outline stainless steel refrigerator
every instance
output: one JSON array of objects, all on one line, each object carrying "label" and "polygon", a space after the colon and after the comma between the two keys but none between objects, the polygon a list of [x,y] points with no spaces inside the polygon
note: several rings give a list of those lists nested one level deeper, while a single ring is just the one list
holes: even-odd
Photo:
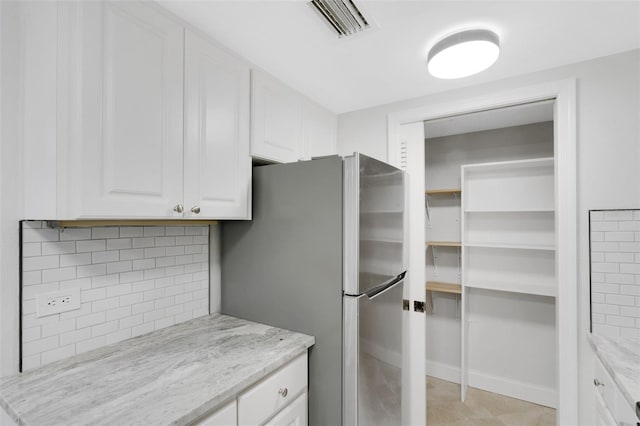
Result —
[{"label": "stainless steel refrigerator", "polygon": [[401,421],[402,314],[403,283],[405,276],[405,174],[397,168],[361,154],[345,157],[332,156],[303,162],[256,167],[253,171],[253,221],[224,222],[221,230],[222,313],[316,336],[316,343],[309,353],[309,425],[399,425]]}]

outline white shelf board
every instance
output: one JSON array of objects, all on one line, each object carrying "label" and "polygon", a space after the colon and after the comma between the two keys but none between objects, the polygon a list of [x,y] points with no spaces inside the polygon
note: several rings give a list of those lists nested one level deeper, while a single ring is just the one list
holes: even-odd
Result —
[{"label": "white shelf board", "polygon": [[472,281],[464,284],[464,287],[507,292],[525,294],[539,295],[552,297],[556,297],[557,290],[555,284],[518,284],[511,282],[501,282],[479,281]]},{"label": "white shelf board", "polygon": [[404,212],[403,210],[398,209],[396,210],[362,210],[361,209],[360,214],[374,215],[375,214],[400,214]]},{"label": "white shelf board", "polygon": [[403,241],[397,240],[388,239],[376,238],[363,238],[365,239],[360,239],[361,242],[370,243],[376,243],[395,244],[403,244]]},{"label": "white shelf board", "polygon": [[554,157],[546,157],[542,158],[507,161],[493,162],[470,164],[465,164],[463,167],[467,170],[472,171],[484,169],[498,170],[513,169],[515,168],[522,169],[529,167],[549,166],[554,164]]},{"label": "white shelf board", "polygon": [[555,251],[555,246],[551,245],[544,245],[522,244],[500,243],[482,243],[466,242],[462,245],[466,247],[483,248],[494,248],[507,249],[530,250],[536,250]]},{"label": "white shelf board", "polygon": [[464,213],[536,213],[555,212],[555,208],[525,208],[521,209],[465,209]]}]

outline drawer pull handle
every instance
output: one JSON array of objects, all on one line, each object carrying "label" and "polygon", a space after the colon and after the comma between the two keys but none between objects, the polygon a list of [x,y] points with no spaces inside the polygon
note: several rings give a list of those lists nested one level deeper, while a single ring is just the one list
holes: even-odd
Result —
[{"label": "drawer pull handle", "polygon": [[283,398],[287,397],[288,393],[288,389],[286,388],[281,388],[278,390],[278,394],[282,396]]},{"label": "drawer pull handle", "polygon": [[603,386],[604,388],[604,383],[600,382],[596,377],[593,382],[596,387]]}]

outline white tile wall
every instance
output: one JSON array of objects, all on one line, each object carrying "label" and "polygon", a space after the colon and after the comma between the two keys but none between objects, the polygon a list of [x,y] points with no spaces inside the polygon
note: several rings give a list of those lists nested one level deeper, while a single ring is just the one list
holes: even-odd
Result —
[{"label": "white tile wall", "polygon": [[594,333],[637,339],[640,339],[640,210],[606,210],[604,211],[592,211],[590,215],[591,225],[591,283],[592,305],[592,324]]},{"label": "white tile wall", "polygon": [[[93,228],[48,229],[44,221],[22,222],[22,351],[23,371],[70,356],[208,314],[209,310],[208,226],[97,227]],[[39,318],[35,316],[36,294],[74,287],[80,288],[81,309]]]}]

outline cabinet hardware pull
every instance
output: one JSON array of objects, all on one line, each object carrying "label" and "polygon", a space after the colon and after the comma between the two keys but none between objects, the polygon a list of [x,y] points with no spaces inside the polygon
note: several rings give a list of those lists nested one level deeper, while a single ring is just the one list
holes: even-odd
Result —
[{"label": "cabinet hardware pull", "polygon": [[201,209],[200,208],[199,206],[195,206],[191,208],[191,212],[193,212],[195,214],[199,214]]},{"label": "cabinet hardware pull", "polygon": [[282,397],[286,397],[288,393],[288,389],[286,388],[281,388],[280,390],[279,388],[278,395],[279,393]]},{"label": "cabinet hardware pull", "polygon": [[604,386],[604,383],[600,382],[596,377],[593,382],[595,386]]},{"label": "cabinet hardware pull", "polygon": [[178,204],[174,206],[173,210],[178,213],[182,213],[184,209],[182,204]]}]

